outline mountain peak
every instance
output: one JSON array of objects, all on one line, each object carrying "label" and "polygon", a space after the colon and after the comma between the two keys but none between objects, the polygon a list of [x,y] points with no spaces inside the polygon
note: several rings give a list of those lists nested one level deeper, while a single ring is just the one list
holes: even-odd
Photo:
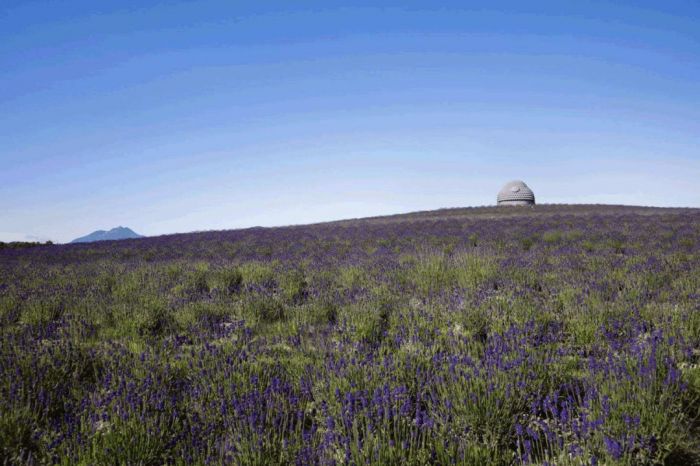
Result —
[{"label": "mountain peak", "polygon": [[71,243],[83,243],[108,240],[115,240],[128,239],[141,238],[144,236],[139,234],[127,227],[119,226],[108,231],[102,230],[97,230],[85,236],[74,239]]}]

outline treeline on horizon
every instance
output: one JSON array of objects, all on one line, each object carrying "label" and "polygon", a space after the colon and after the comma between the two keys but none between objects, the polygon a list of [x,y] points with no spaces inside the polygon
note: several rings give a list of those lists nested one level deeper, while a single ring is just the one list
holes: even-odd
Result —
[{"label": "treeline on horizon", "polygon": [[39,246],[53,245],[54,243],[49,240],[45,242],[30,242],[20,241],[4,242],[0,241],[0,249],[22,249],[31,248]]}]

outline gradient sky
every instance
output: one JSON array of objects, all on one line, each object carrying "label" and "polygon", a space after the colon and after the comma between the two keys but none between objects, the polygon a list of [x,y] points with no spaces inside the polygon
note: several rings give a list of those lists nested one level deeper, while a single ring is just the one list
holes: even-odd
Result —
[{"label": "gradient sky", "polygon": [[32,1],[1,0],[0,5],[0,241],[46,239],[63,242],[96,230],[123,225],[147,235],[213,229],[292,224],[439,208],[493,204],[500,185],[513,178],[526,180],[541,203],[608,203],[700,207],[700,1],[686,0],[609,2],[565,1],[452,2],[304,1]]}]

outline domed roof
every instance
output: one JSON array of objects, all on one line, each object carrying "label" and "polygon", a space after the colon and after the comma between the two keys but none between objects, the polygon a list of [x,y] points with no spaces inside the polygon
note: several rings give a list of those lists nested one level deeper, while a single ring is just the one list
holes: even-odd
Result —
[{"label": "domed roof", "polygon": [[535,197],[532,191],[523,181],[515,180],[507,183],[499,192],[497,198],[498,205],[503,204],[507,205],[510,204],[535,204]]}]

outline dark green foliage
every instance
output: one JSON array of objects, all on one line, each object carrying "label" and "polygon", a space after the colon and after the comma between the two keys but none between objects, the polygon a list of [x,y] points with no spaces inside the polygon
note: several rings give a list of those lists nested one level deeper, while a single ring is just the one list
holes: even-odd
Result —
[{"label": "dark green foliage", "polygon": [[105,423],[99,426],[98,431],[91,439],[89,446],[82,453],[79,461],[85,464],[112,464],[154,466],[162,465],[169,456],[167,452],[167,444],[175,438],[168,430],[168,426],[161,421],[153,425],[133,420],[125,422],[116,422],[112,424]]},{"label": "dark green foliage", "polygon": [[284,304],[279,299],[274,296],[266,295],[259,295],[246,298],[245,305],[245,315],[250,316],[251,320],[256,320],[263,323],[273,323],[285,320],[287,316],[287,310]]},{"label": "dark green foliage", "polygon": [[226,268],[221,273],[224,289],[231,294],[235,294],[241,291],[243,283],[243,276],[238,268]]},{"label": "dark green foliage", "polygon": [[34,414],[30,412],[28,408],[19,408],[12,410],[6,410],[0,413],[0,463],[5,464],[26,464],[35,461],[41,453],[43,445],[39,439],[35,435],[38,430],[35,421]]},{"label": "dark green foliage", "polygon": [[338,305],[333,302],[329,300],[322,300],[316,304],[318,314],[320,323],[325,324],[331,325],[335,325],[338,320],[338,316],[339,312]]},{"label": "dark green foliage", "polygon": [[204,264],[201,264],[193,271],[190,274],[187,281],[187,288],[191,293],[200,294],[204,293],[208,293],[210,290],[208,282],[208,274],[209,276],[208,266]]},{"label": "dark green foliage", "polygon": [[625,247],[625,243],[624,239],[620,238],[613,238],[609,240],[609,246],[613,251],[616,254],[624,254],[626,250]]},{"label": "dark green foliage", "polygon": [[155,337],[164,335],[170,332],[174,326],[172,314],[167,307],[167,305],[158,300],[150,300],[143,303],[136,317],[138,325],[138,331],[142,336]]},{"label": "dark green foliage", "polygon": [[284,298],[287,302],[298,305],[305,301],[308,293],[308,284],[303,272],[297,269],[294,269],[283,274],[279,284]]},{"label": "dark green foliage", "polygon": [[370,324],[365,327],[365,331],[362,333],[361,340],[364,343],[368,345],[377,346],[381,345],[389,330],[390,320],[393,310],[393,304],[390,302],[385,300],[381,300],[377,303],[377,307],[373,311],[372,317],[368,320]]},{"label": "dark green foliage", "polygon": [[542,235],[542,239],[544,243],[551,244],[555,244],[560,242],[563,238],[563,234],[561,231],[555,230],[551,230],[546,232]]},{"label": "dark green foliage", "polygon": [[521,243],[523,251],[530,251],[530,250],[537,241],[537,237],[533,236],[529,236],[521,239]]}]

